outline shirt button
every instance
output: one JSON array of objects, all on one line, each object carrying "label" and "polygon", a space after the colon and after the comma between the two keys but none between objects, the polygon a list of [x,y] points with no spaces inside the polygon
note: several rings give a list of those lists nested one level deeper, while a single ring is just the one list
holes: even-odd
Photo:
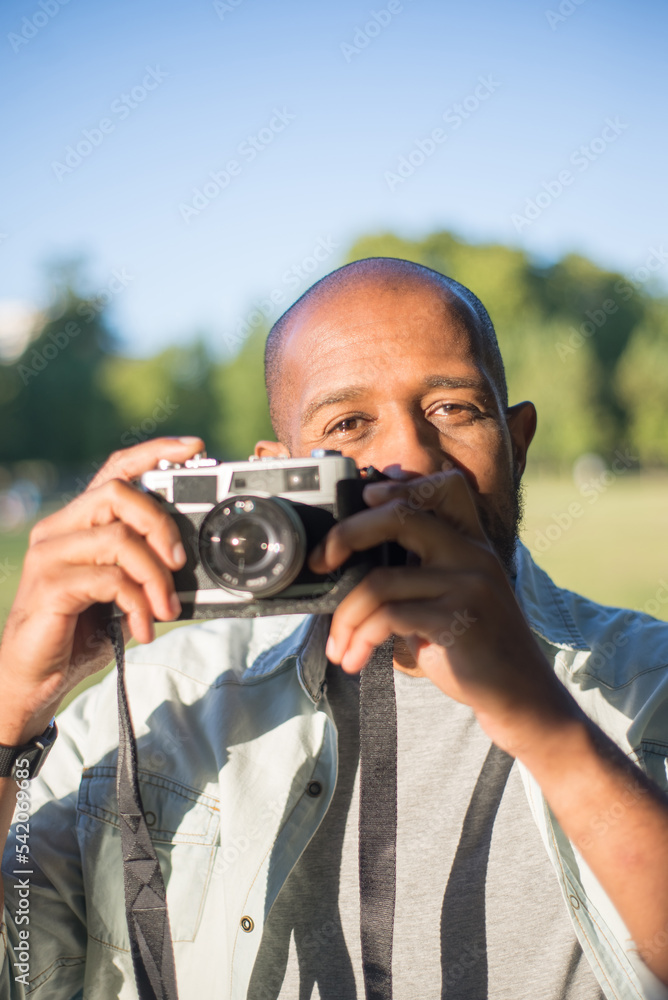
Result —
[{"label": "shirt button", "polygon": [[154,826],[156,822],[156,817],[155,813],[151,811],[147,811],[145,814],[145,819],[148,826]]},{"label": "shirt button", "polygon": [[309,796],[316,797],[320,795],[322,791],[322,786],[320,782],[316,781],[311,781],[308,785],[307,789]]},{"label": "shirt button", "polygon": [[243,916],[240,922],[242,930],[249,933],[254,929],[254,922],[250,916]]}]

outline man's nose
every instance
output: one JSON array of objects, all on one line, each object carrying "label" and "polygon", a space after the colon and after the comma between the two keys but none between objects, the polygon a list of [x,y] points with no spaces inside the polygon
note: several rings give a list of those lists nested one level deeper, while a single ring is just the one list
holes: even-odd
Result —
[{"label": "man's nose", "polygon": [[432,474],[447,466],[450,458],[442,449],[438,433],[435,427],[423,418],[419,419],[407,415],[402,419],[393,422],[391,427],[375,441],[374,455],[372,461],[374,467],[394,479],[408,479]]}]

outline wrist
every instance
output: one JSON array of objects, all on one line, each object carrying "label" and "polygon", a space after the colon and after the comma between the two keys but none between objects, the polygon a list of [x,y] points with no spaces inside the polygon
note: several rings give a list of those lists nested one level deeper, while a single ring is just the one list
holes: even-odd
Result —
[{"label": "wrist", "polygon": [[17,747],[26,745],[34,738],[44,733],[53,717],[53,712],[47,712],[44,716],[31,718],[24,725],[0,720],[0,745],[6,747]]},{"label": "wrist", "polygon": [[575,710],[545,721],[540,727],[540,731],[525,740],[515,755],[527,768],[541,785],[550,781],[553,776],[562,779],[567,771],[577,767],[592,746],[591,721],[576,705]]},{"label": "wrist", "polygon": [[34,694],[21,698],[5,696],[5,688],[0,686],[1,697],[0,714],[0,744],[6,746],[21,746],[27,744],[30,740],[44,732],[57,710],[60,701],[46,703]]},{"label": "wrist", "polygon": [[42,733],[56,712],[66,692],[55,674],[38,684],[31,684],[7,668],[7,663],[3,661],[0,665],[0,745],[22,745]]},{"label": "wrist", "polygon": [[559,766],[562,760],[570,759],[571,747],[584,739],[590,721],[575,700],[557,681],[559,688],[552,697],[544,701],[510,709],[505,716],[491,718],[477,712],[478,720],[481,726],[494,742],[520,761],[532,772],[543,772]]},{"label": "wrist", "polygon": [[29,780],[37,776],[49,755],[59,733],[53,717],[47,727],[40,735],[22,744],[10,746],[0,745],[0,777],[5,778],[11,778],[17,781]]}]

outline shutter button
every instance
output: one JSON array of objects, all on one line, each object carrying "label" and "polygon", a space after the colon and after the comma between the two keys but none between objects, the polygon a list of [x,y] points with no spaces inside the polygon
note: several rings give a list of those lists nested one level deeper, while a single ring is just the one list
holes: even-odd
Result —
[{"label": "shutter button", "polygon": [[243,916],[240,922],[242,930],[249,933],[254,929],[254,922],[251,917],[247,916]]},{"label": "shutter button", "polygon": [[307,789],[308,793],[311,797],[316,797],[320,795],[322,790],[322,786],[320,782],[316,781],[311,781],[308,785]]}]

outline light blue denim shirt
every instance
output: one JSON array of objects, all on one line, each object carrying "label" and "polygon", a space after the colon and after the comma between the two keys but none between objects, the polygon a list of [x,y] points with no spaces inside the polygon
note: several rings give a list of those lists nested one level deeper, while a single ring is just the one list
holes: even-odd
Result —
[{"label": "light blue denim shirt", "polygon": [[[128,695],[138,743],[140,783],[144,807],[166,881],[180,1000],[245,999],[265,920],[278,892],[327,811],[337,778],[337,735],[324,690],[326,617],[287,616],[252,620],[223,619],[178,629],[128,654]],[[38,1000],[136,998],[125,918],[120,840],[115,789],[117,734],[115,674],[79,697],[59,718],[60,736],[39,778],[32,783],[29,834],[31,875],[16,860],[16,826],[2,862],[6,896],[0,1000],[30,996]],[[668,625],[643,614],[602,607],[555,586],[522,546],[518,551],[516,593],[532,629],[557,674],[590,717],[665,789],[668,746]],[[576,933],[607,997],[619,1000],[668,1000],[668,992],[639,959],[626,928],[586,865],[554,819],[536,783],[522,767],[528,801],[563,890]],[[592,838],[634,803],[632,790],[628,801],[611,804],[610,815],[592,824]],[[20,891],[20,882],[29,879],[29,894]],[[17,921],[26,911],[31,922]]]}]

